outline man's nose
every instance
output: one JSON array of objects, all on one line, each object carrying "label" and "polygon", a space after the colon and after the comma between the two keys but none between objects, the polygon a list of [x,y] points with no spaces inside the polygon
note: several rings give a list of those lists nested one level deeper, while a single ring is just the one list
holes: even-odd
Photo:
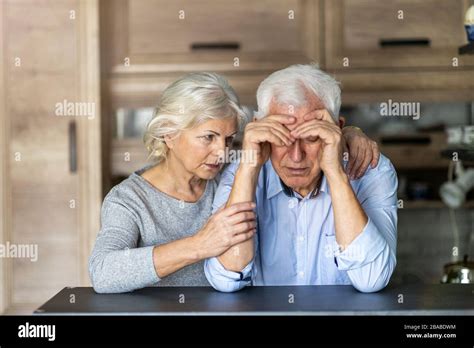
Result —
[{"label": "man's nose", "polygon": [[293,144],[289,146],[289,149],[288,154],[290,158],[293,162],[299,162],[303,160],[304,158],[304,153],[303,149],[301,145],[301,140],[299,139],[297,139]]}]

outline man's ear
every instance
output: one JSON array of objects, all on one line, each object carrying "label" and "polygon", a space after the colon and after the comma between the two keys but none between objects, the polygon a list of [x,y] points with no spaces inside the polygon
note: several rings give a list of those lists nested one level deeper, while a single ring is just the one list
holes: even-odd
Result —
[{"label": "man's ear", "polygon": [[345,117],[341,116],[339,116],[339,127],[342,129],[345,125],[346,122]]}]

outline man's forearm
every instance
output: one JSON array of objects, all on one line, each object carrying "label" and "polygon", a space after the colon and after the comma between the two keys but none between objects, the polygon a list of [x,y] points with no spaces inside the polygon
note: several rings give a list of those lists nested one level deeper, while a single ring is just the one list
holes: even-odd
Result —
[{"label": "man's forearm", "polygon": [[[255,201],[255,192],[260,168],[255,166],[241,164],[236,172],[232,190],[228,200],[226,206],[236,203]],[[244,242],[236,245],[218,257],[219,261],[227,270],[239,272],[251,261],[254,255],[254,240],[252,238]]]},{"label": "man's forearm", "polygon": [[353,191],[347,176],[342,168],[332,173],[325,173],[330,189],[332,203],[333,207],[336,235],[337,242],[343,251],[361,232],[362,232],[368,220],[368,217],[362,208]]}]

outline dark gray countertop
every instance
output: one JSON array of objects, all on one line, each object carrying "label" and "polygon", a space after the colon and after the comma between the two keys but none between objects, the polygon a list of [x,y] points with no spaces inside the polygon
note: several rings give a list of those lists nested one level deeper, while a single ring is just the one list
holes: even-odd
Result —
[{"label": "dark gray countertop", "polygon": [[236,293],[221,293],[206,287],[159,287],[147,288],[124,294],[98,294],[90,287],[65,288],[33,313],[40,315],[167,315],[222,315],[226,314],[239,315],[474,315],[474,284],[434,284],[428,285],[391,286],[378,293],[360,293],[351,286],[338,285],[334,286],[248,287]]}]

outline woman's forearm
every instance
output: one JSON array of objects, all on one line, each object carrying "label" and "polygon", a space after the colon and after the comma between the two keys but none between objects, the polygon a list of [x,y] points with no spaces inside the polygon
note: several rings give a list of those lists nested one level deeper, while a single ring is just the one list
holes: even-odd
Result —
[{"label": "woman's forearm", "polygon": [[[236,173],[232,190],[228,200],[226,206],[236,203],[255,201],[255,192],[260,168],[249,164],[241,164],[237,170]],[[227,270],[239,272],[253,259],[254,253],[254,239],[252,238],[248,240],[232,247],[227,251],[218,257],[219,261]]]}]

